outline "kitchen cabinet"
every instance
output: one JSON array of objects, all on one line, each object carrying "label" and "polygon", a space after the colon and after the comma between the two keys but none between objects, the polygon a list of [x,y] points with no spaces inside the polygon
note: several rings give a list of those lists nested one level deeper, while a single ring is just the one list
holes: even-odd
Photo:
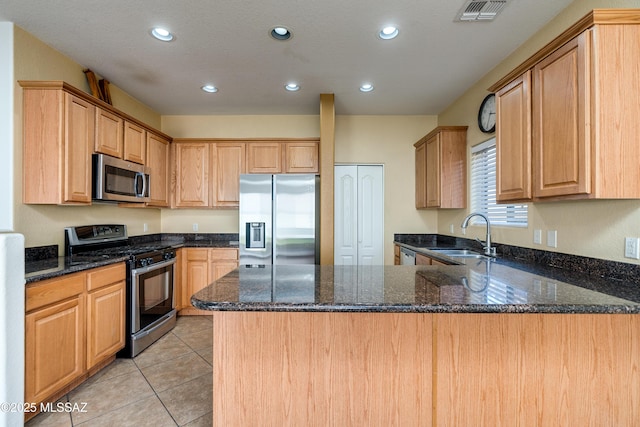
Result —
[{"label": "kitchen cabinet", "polygon": [[496,93],[496,112],[497,116],[496,131],[496,161],[497,165],[496,176],[496,202],[519,201],[526,201],[532,198],[531,180],[531,71],[527,71]]},{"label": "kitchen cabinet", "polygon": [[[640,147],[637,143],[638,128],[637,118],[640,114],[640,104],[627,94],[640,92],[640,83],[637,78],[637,65],[640,61],[640,28],[637,24],[640,14],[637,10],[621,9],[595,9],[490,88],[491,91],[504,92],[522,76],[526,82],[527,73],[531,73],[531,85],[527,91],[526,83],[520,88],[522,100],[498,108],[498,124],[514,119],[524,122],[521,109],[531,108],[531,132],[525,136],[513,129],[497,134],[497,147],[523,143],[531,137],[531,200],[536,201],[594,198],[615,199],[640,198],[640,169],[636,166],[640,160]],[[514,158],[507,156],[502,160],[498,159],[498,174],[509,176]],[[520,193],[504,194],[501,200],[527,200],[526,192]],[[530,106],[525,104],[530,95]]]},{"label": "kitchen cabinet", "polygon": [[239,185],[240,175],[246,172],[246,163],[245,159],[246,151],[246,144],[241,142],[217,142],[212,145],[211,153],[212,177],[211,187],[212,207],[239,207]]},{"label": "kitchen cabinet", "polygon": [[145,164],[146,157],[147,137],[147,133],[144,128],[125,119],[124,124],[124,145],[123,156],[125,160],[141,164]]},{"label": "kitchen cabinet", "polygon": [[87,369],[91,369],[100,362],[110,357],[125,346],[125,325],[126,311],[125,307],[126,271],[124,263],[93,270],[87,274]]},{"label": "kitchen cabinet", "polygon": [[95,106],[74,94],[65,91],[46,88],[37,88],[25,87],[23,94],[23,132],[24,136],[23,153],[23,203],[28,204],[91,204],[91,152],[93,148],[95,121]]},{"label": "kitchen cabinet", "polygon": [[284,143],[284,173],[319,173],[319,161],[318,142],[309,142],[299,141],[297,142],[290,142]]},{"label": "kitchen cabinet", "polygon": [[466,204],[466,155],[467,151],[466,140],[466,126],[442,126],[435,129],[415,143],[416,179],[416,208],[420,209],[427,208],[464,208]]},{"label": "kitchen cabinet", "polygon": [[175,187],[175,207],[205,207],[209,206],[209,144],[205,142],[176,143],[175,152],[176,184]]},{"label": "kitchen cabinet", "polygon": [[247,161],[247,173],[278,174],[283,172],[282,159],[283,155],[282,144],[278,142],[253,142],[248,144],[246,149]]},{"label": "kitchen cabinet", "polygon": [[25,343],[25,402],[42,402],[82,376],[85,371],[85,306],[84,297],[86,276],[82,272],[59,279],[50,279],[26,290]]},{"label": "kitchen cabinet", "polygon": [[95,144],[94,151],[118,158],[123,158],[124,148],[124,120],[119,116],[115,114],[98,107],[95,110]]},{"label": "kitchen cabinet", "polygon": [[394,245],[394,265],[401,265],[401,257],[400,246],[398,245]]},{"label": "kitchen cabinet", "polygon": [[184,248],[182,263],[183,267],[182,272],[182,285],[183,291],[181,315],[188,314],[192,314],[211,315],[211,312],[204,311],[196,309],[192,306],[190,300],[192,295],[226,274],[238,267],[238,249],[234,248]]},{"label": "kitchen cabinet", "polygon": [[[80,90],[62,81],[18,81],[23,89],[23,202],[29,204],[90,205],[92,196],[92,155],[94,151],[135,162],[145,164],[145,134],[152,131],[158,135],[163,135],[145,124]],[[168,143],[172,139],[164,134],[162,138]]]},{"label": "kitchen cabinet", "polygon": [[263,142],[253,141],[247,142],[247,173],[264,173],[268,174],[289,173],[318,173],[319,169],[319,165],[318,142],[301,140],[288,142],[280,141],[275,141]]},{"label": "kitchen cabinet", "polygon": [[[125,285],[126,269],[124,263],[112,265],[41,281],[27,286],[25,304],[25,401],[35,403],[56,400],[113,360],[117,351],[124,347],[125,321]],[[36,414],[27,414],[28,418]]]},{"label": "kitchen cabinet", "polygon": [[416,253],[416,265],[453,265],[450,263],[448,263],[422,254]]},{"label": "kitchen cabinet", "polygon": [[163,207],[168,207],[170,203],[170,140],[150,132],[146,132],[146,139],[145,143],[146,149],[146,164],[150,169],[150,200],[147,204],[148,206]]}]

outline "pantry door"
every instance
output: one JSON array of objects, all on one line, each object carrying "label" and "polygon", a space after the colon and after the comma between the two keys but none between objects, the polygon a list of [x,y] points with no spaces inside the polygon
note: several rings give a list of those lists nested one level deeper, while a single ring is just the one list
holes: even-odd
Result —
[{"label": "pantry door", "polygon": [[384,184],[383,165],[336,165],[334,173],[335,178],[334,245],[334,261],[336,265],[384,265],[383,246],[384,218],[383,212],[384,208],[383,196]]}]

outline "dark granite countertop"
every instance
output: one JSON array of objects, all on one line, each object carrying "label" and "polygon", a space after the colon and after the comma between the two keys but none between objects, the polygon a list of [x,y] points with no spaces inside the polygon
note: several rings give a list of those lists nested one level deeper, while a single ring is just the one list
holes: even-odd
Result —
[{"label": "dark granite countertop", "polygon": [[129,238],[129,245],[123,248],[111,248],[88,252],[78,255],[58,257],[57,246],[53,245],[48,247],[32,248],[26,250],[35,255],[31,257],[27,256],[25,262],[25,278],[27,284],[112,264],[129,260],[131,253],[168,248],[194,247],[217,248],[238,248],[238,235],[233,233],[227,234],[188,234],[167,233],[143,236],[134,236]]},{"label": "dark granite countertop", "polygon": [[301,265],[250,267],[242,266],[192,296],[191,301],[196,308],[217,311],[298,311],[341,312],[486,313],[640,313],[640,303],[520,270],[491,261],[475,260],[464,265],[430,266],[311,266]]}]

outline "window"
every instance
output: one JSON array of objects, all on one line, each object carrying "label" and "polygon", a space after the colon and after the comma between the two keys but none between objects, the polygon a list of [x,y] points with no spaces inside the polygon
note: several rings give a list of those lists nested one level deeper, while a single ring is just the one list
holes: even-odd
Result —
[{"label": "window", "polygon": [[[485,142],[472,147],[471,156],[471,211],[485,214],[490,220],[492,225],[523,227],[528,226],[528,212],[527,205],[501,204],[496,204],[496,146],[495,137]],[[478,218],[472,218],[473,225]]]}]

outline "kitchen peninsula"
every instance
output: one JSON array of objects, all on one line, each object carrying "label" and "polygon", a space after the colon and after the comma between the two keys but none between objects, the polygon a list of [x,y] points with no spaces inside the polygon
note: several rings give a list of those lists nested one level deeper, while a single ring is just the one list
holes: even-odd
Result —
[{"label": "kitchen peninsula", "polygon": [[481,259],[450,266],[287,266],[241,267],[192,296],[194,307],[214,311],[214,425],[570,425],[632,425],[640,416],[640,310],[638,294],[627,300],[513,268],[498,261]]}]

